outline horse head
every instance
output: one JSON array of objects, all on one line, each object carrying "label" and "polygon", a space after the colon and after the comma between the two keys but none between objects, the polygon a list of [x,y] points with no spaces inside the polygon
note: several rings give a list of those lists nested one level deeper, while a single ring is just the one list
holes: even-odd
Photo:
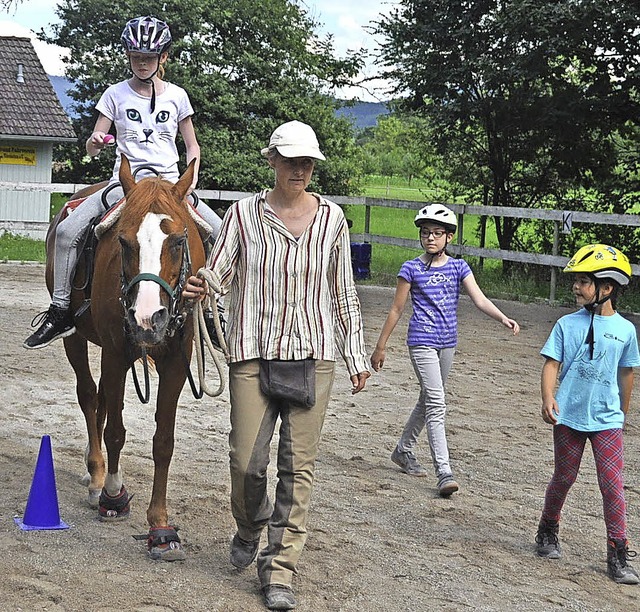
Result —
[{"label": "horse head", "polygon": [[195,160],[191,163],[175,185],[159,177],[149,177],[136,182],[127,158],[122,156],[119,178],[126,198],[125,209],[117,223],[117,237],[120,245],[122,267],[121,278],[122,292],[121,299],[125,312],[125,325],[128,337],[133,344],[143,347],[152,347],[161,344],[183,324],[186,314],[180,310],[182,303],[181,295],[183,286],[191,270],[191,250],[198,249],[198,260],[203,260],[204,254],[202,244],[194,222],[189,213],[185,199],[193,179]]}]

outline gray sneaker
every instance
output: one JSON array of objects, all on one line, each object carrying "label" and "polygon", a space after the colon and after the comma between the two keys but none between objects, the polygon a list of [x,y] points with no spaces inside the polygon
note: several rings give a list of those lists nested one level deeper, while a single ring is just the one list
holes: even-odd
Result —
[{"label": "gray sneaker", "polygon": [[452,474],[445,474],[439,477],[437,486],[438,488],[438,492],[441,497],[450,497],[451,495],[459,490],[459,485],[454,479]]},{"label": "gray sneaker", "polygon": [[421,477],[427,476],[427,470],[420,465],[412,452],[408,451],[400,451],[397,446],[391,455],[391,460],[396,464],[407,474],[412,476]]}]

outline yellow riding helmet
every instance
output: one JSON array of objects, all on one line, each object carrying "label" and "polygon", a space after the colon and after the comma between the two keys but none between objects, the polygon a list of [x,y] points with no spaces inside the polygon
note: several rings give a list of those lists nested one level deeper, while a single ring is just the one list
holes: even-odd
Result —
[{"label": "yellow riding helmet", "polygon": [[597,278],[614,280],[621,285],[627,285],[632,275],[632,269],[628,257],[614,247],[603,244],[591,244],[583,247],[577,251],[564,268],[562,272],[577,273],[586,273],[591,274]]}]

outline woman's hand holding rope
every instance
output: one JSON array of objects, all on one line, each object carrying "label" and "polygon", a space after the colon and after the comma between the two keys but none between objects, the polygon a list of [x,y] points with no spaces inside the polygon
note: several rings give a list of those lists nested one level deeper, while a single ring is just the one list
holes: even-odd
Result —
[{"label": "woman's hand holding rope", "polygon": [[[194,335],[196,358],[198,370],[199,384],[204,393],[212,397],[220,395],[224,389],[224,368],[217,351],[214,347],[208,332],[204,316],[203,303],[208,295],[212,306],[214,325],[220,345],[227,361],[229,357],[228,349],[221,326],[216,301],[216,295],[220,295],[220,291],[216,289],[214,280],[210,270],[201,267],[196,276],[189,277],[183,290],[184,298],[195,300],[194,309]],[[218,372],[220,382],[217,390],[211,390],[205,381],[203,346],[203,341],[212,357]]]}]

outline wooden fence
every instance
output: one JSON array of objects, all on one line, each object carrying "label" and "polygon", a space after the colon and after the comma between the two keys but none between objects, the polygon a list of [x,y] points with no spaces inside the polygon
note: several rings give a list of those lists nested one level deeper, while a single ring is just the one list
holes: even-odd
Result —
[{"label": "wooden fence", "polygon": [[[632,215],[607,214],[527,208],[482,206],[461,204],[446,204],[458,215],[459,227],[457,234],[457,242],[448,248],[451,253],[458,256],[474,256],[483,259],[494,259],[547,266],[551,268],[549,300],[555,301],[557,277],[557,269],[565,266],[569,258],[558,255],[559,234],[570,232],[574,224],[583,223],[620,226],[640,227],[640,216]],[[489,217],[507,217],[523,219],[538,219],[553,223],[553,239],[552,252],[547,254],[533,253],[486,248],[481,240],[481,246],[468,246],[462,242],[465,215],[478,216],[485,220]],[[326,196],[340,205],[365,206],[364,233],[352,235],[352,241],[383,244],[415,249],[420,247],[418,239],[406,239],[374,234],[370,234],[372,208],[378,207],[417,210],[428,203],[365,197],[337,196]],[[35,190],[53,193],[71,194],[86,186],[82,184],[66,184],[16,183],[0,181],[0,189],[20,191]],[[196,190],[200,198],[215,206],[215,202],[231,202],[250,195],[244,192],[217,190]],[[0,221],[0,230],[19,232],[31,229],[43,229],[47,224],[22,221]],[[632,264],[633,276],[640,276],[640,266]]]}]

